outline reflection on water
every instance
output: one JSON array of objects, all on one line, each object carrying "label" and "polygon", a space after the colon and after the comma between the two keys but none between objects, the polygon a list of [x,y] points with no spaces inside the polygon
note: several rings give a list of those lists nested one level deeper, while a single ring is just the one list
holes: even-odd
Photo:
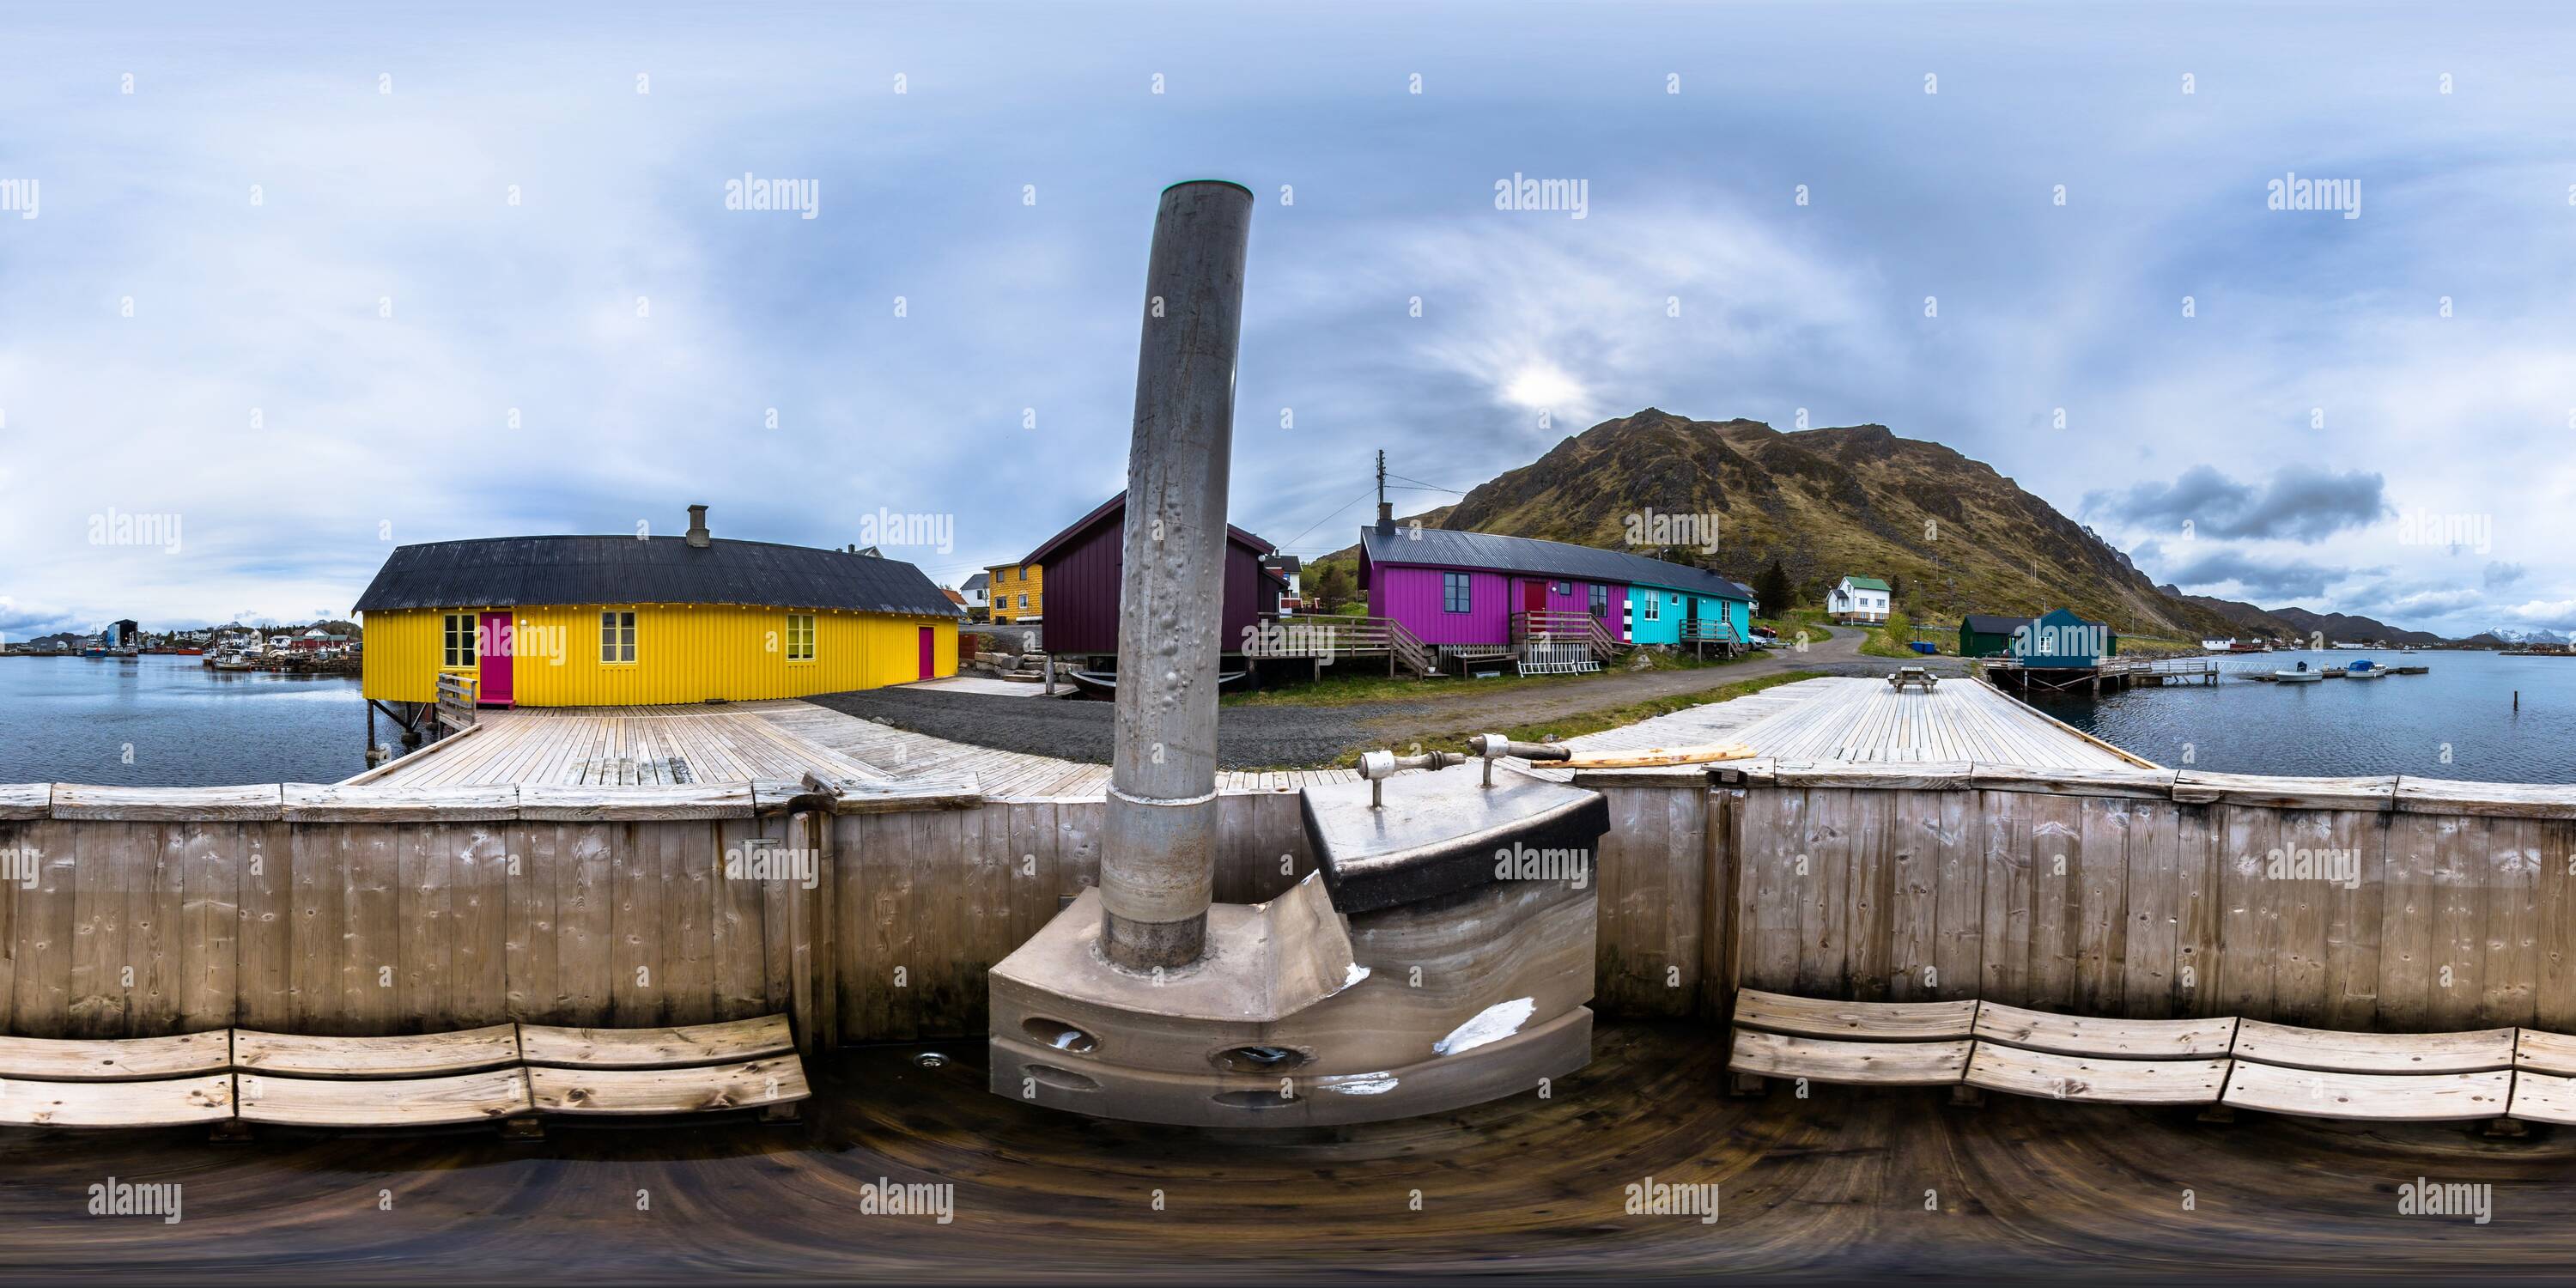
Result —
[{"label": "reflection on water", "polygon": [[[213,671],[196,657],[148,656],[132,660],[32,657],[0,657],[0,782],[54,781],[146,786],[337,781],[364,770],[366,719],[357,679]],[[389,722],[379,720],[379,739],[395,741]]]},{"label": "reflection on water", "polygon": [[[2576,783],[2576,657],[2509,657],[2483,652],[2415,652],[2331,650],[2232,655],[2219,660],[2228,673],[2217,686],[2146,688],[2108,695],[2038,698],[2033,705],[2072,725],[2166,766],[2222,772],[2303,775],[2403,774],[2486,781]],[[2304,684],[2266,684],[2241,678],[2244,673],[2291,670],[2303,659],[2313,668],[2342,667],[2365,657],[2380,666],[2426,664],[2431,673],[2358,682],[2340,679]]]}]

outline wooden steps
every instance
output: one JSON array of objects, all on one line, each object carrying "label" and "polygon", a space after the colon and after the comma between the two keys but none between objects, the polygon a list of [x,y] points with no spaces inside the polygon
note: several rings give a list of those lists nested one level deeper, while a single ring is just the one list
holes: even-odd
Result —
[{"label": "wooden steps", "polygon": [[409,1128],[498,1121],[530,1135],[537,1114],[659,1116],[758,1108],[770,1117],[788,1116],[811,1092],[785,1015],[713,1024],[633,1030],[505,1024],[439,1034],[368,1037],[310,1036],[232,1029],[174,1037],[112,1041],[0,1038],[0,1126],[113,1128],[256,1124],[324,1128]]}]

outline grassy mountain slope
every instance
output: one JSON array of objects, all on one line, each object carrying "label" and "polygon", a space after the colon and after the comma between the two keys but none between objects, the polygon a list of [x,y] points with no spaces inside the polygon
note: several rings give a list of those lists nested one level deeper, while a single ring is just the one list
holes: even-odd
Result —
[{"label": "grassy mountain slope", "polygon": [[1700,422],[1650,408],[1567,438],[1537,461],[1488,481],[1453,506],[1418,517],[1428,526],[1502,533],[1604,546],[1623,546],[1633,517],[1648,514],[1717,516],[1718,548],[1680,556],[1748,584],[1777,557],[1803,602],[1821,602],[1825,587],[1847,574],[1892,578],[1915,621],[1954,623],[1963,611],[2026,615],[2064,605],[2128,633],[2187,638],[2241,633],[2220,611],[2163,594],[2120,552],[1988,466],[1939,444],[1899,437],[1878,425],[1782,432],[1756,421]]}]

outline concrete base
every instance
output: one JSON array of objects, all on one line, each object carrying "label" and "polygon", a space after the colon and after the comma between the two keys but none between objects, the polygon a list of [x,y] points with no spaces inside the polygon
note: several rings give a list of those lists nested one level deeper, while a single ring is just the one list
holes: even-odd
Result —
[{"label": "concrete base", "polygon": [[1589,1064],[1592,1014],[1585,1006],[1547,1023],[1456,1054],[1438,1056],[1396,1069],[1309,1077],[1157,1072],[1068,1059],[1061,1052],[997,1035],[990,1040],[993,1093],[1051,1108],[1122,1120],[1189,1126],[1274,1128],[1342,1125],[1424,1115],[1540,1090],[1542,1083],[1565,1077]]},{"label": "concrete base", "polygon": [[1105,1117],[1190,1125],[1295,1126],[1403,1118],[1530,1090],[1587,1062],[1597,901],[1593,890],[1556,882],[1512,881],[1437,903],[1340,918],[1322,900],[1320,882],[1311,878],[1268,906],[1215,905],[1209,921],[1210,957],[1195,970],[1160,977],[1117,970],[1095,951],[1100,903],[1088,892],[990,974],[992,1089],[1016,1100]]}]

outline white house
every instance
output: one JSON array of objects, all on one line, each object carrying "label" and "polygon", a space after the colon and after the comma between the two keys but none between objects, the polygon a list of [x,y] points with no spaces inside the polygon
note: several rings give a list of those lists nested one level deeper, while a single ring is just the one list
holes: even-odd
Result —
[{"label": "white house", "polygon": [[978,571],[958,587],[969,609],[990,609],[990,578],[988,572]]},{"label": "white house", "polygon": [[1827,612],[1838,621],[1857,623],[1884,623],[1891,610],[1891,590],[1886,582],[1878,578],[1846,576],[1828,590]]}]

